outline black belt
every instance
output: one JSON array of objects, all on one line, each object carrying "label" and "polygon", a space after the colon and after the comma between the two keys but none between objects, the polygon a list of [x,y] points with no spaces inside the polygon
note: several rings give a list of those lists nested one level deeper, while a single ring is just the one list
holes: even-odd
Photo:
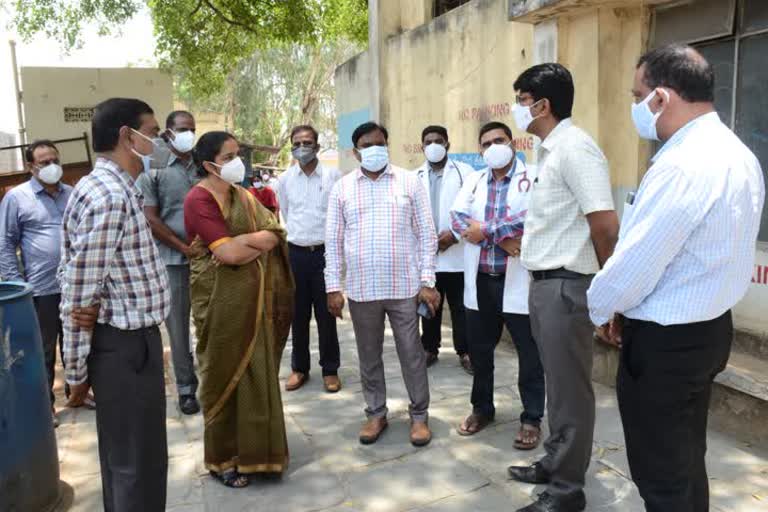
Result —
[{"label": "black belt", "polygon": [[482,276],[487,278],[496,280],[500,280],[505,278],[505,274],[503,273],[490,273],[480,272],[479,271],[478,276]]},{"label": "black belt", "polygon": [[564,268],[558,268],[558,269],[538,271],[531,271],[532,280],[561,279],[581,279],[590,277],[589,275],[567,270]]},{"label": "black belt", "polygon": [[289,242],[288,245],[291,250],[295,250],[305,252],[309,252],[324,251],[325,247],[324,244],[308,246],[300,246]]}]

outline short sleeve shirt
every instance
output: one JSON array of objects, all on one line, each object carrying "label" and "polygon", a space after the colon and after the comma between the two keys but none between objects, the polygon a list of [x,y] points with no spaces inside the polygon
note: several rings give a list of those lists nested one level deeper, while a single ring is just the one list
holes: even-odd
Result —
[{"label": "short sleeve shirt", "polygon": [[184,222],[189,244],[198,238],[211,250],[230,239],[230,235],[228,227],[220,206],[211,192],[200,186],[194,186],[184,201]]},{"label": "short sleeve shirt", "polygon": [[521,262],[529,270],[550,270],[562,268],[584,274],[593,274],[600,270],[586,215],[594,212],[614,210],[608,163],[604,155],[592,138],[569,119],[564,119],[542,143],[538,155],[538,175],[533,185],[522,244]]},{"label": "short sleeve shirt", "polygon": [[[190,163],[186,163],[174,157],[166,168],[160,169],[152,169],[141,174],[137,181],[137,185],[143,194],[145,206],[157,207],[161,219],[174,233],[180,240],[186,240],[184,221],[184,201],[187,194],[190,190],[199,180],[196,174],[195,166]],[[188,263],[185,255],[168,246],[161,242],[157,241],[158,248],[161,256],[166,265],[184,265]]]}]

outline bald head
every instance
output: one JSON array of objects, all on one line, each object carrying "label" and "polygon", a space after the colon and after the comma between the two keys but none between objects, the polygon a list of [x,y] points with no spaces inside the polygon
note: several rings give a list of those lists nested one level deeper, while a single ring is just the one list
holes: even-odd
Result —
[{"label": "bald head", "polygon": [[710,103],[714,101],[714,73],[709,63],[700,53],[690,46],[682,45],[669,45],[648,52],[639,59],[637,67],[642,74],[642,81],[650,90],[662,87],[667,88],[676,92],[682,100],[691,103]]}]

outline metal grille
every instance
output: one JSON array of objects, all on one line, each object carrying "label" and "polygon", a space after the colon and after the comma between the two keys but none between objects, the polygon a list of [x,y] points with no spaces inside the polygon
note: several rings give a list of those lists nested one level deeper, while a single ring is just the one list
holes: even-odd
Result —
[{"label": "metal grille", "polygon": [[472,0],[435,0],[435,17],[439,16],[445,13],[462,5],[470,2]]},{"label": "metal grille", "polygon": [[64,121],[67,123],[90,123],[93,117],[94,107],[64,107]]}]

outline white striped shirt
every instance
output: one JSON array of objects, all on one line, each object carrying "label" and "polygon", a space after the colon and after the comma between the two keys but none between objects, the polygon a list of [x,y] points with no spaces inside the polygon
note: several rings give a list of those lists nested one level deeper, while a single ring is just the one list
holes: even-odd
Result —
[{"label": "white striped shirt", "polygon": [[325,238],[326,217],[330,192],[341,176],[339,170],[318,163],[317,167],[308,177],[301,169],[298,164],[291,166],[279,177],[277,188],[280,210],[286,224],[288,242],[304,247],[324,244]]},{"label": "white striped shirt", "polygon": [[342,290],[342,266],[346,267],[346,291],[349,299],[358,302],[412,298],[416,296],[422,282],[435,280],[435,256],[437,252],[437,238],[426,191],[415,173],[390,166],[375,180],[370,179],[357,169],[338,181],[331,194],[328,210],[326,236],[326,289],[328,293]]},{"label": "white striped shirt", "polygon": [[590,313],[594,325],[604,325],[618,312],[631,319],[651,321],[664,325],[684,324],[710,320],[718,317],[734,306],[744,295],[751,280],[765,191],[763,176],[758,159],[720,120],[715,112],[696,119],[677,132],[654,157],[653,164],[641,182],[631,213],[625,217],[614,254],[594,279],[588,293]]}]

